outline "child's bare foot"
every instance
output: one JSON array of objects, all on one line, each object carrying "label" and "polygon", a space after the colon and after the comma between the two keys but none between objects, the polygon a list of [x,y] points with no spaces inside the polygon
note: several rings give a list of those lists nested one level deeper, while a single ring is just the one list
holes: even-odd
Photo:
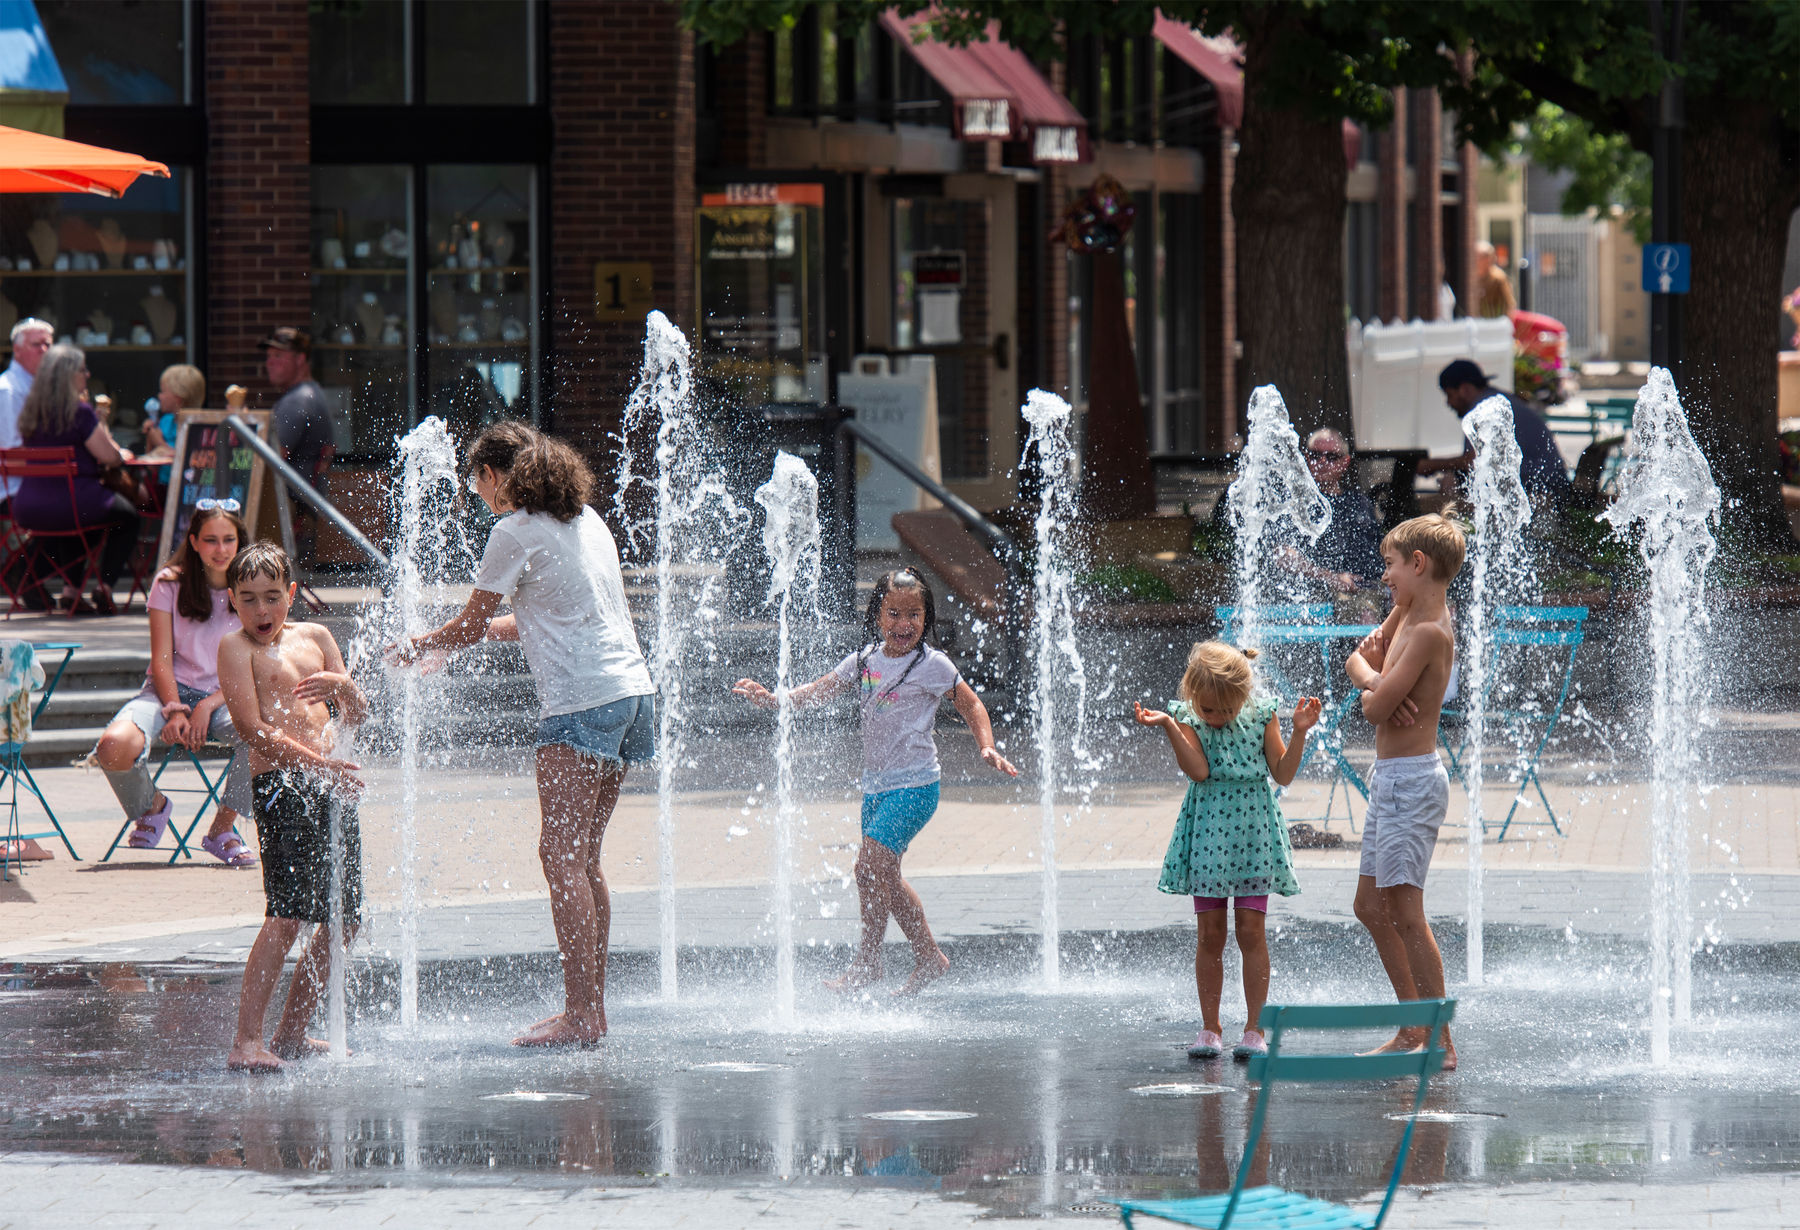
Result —
[{"label": "child's bare foot", "polygon": [[271,1073],[283,1070],[284,1065],[280,1057],[259,1042],[235,1044],[227,1056],[227,1066],[228,1070],[255,1073]]},{"label": "child's bare foot", "polygon": [[823,980],[822,984],[826,989],[840,993],[847,992],[880,982],[884,976],[883,964],[878,960],[866,961],[859,959],[853,961],[844,974],[838,978]]},{"label": "child's bare foot", "polygon": [[591,1024],[583,1023],[566,1012],[546,1019],[512,1040],[512,1045],[522,1047],[552,1047],[593,1045],[606,1035],[606,1026],[603,1019]]},{"label": "child's bare foot", "polygon": [[919,961],[907,982],[893,994],[895,998],[909,997],[918,993],[945,973],[950,965],[949,957],[939,950],[934,956]]},{"label": "child's bare foot", "polygon": [[303,1036],[298,1041],[290,1042],[279,1039],[272,1040],[271,1049],[284,1059],[293,1060],[329,1055],[331,1049],[329,1041]]},{"label": "child's bare foot", "polygon": [[[1417,1052],[1425,1049],[1431,1032],[1426,1028],[1412,1027],[1399,1030],[1393,1039],[1379,1047],[1361,1054],[1370,1055]],[[1440,1071],[1455,1071],[1457,1064],[1456,1052],[1447,1030],[1442,1034],[1442,1046],[1447,1055]]]}]

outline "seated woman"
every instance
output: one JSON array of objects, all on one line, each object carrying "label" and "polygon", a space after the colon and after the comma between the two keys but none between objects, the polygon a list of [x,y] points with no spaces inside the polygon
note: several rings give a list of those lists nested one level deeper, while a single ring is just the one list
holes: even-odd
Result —
[{"label": "seated woman", "polygon": [[[161,734],[167,742],[197,749],[206,742],[238,743],[217,679],[218,644],[240,625],[226,590],[226,569],[250,536],[234,501],[201,500],[172,563],[158,574],[148,596],[152,659],[142,691],[116,713],[89,759],[103,769],[127,816],[135,822],[127,844],[136,849],[156,848],[171,818],[172,802],[154,787],[148,764],[150,746]],[[254,867],[255,861],[234,829],[238,817],[251,809],[251,784],[247,756],[240,755],[233,763],[207,835],[202,848],[232,867]]]},{"label": "seated woman", "polygon": [[1353,458],[1344,436],[1331,428],[1322,428],[1308,436],[1305,455],[1311,474],[1332,511],[1331,523],[1315,542],[1301,539],[1278,556],[1288,569],[1317,583],[1333,600],[1362,591],[1379,592],[1384,566],[1380,550],[1383,531],[1372,499],[1347,479]]},{"label": "seated woman", "polygon": [[92,607],[72,585],[63,597],[64,608],[85,614],[113,612],[112,587],[124,572],[138,543],[139,515],[134,501],[110,488],[101,481],[102,468],[119,466],[127,459],[87,398],[88,373],[83,350],[63,343],[46,352],[19,415],[18,430],[25,447],[73,446],[76,465],[73,509],[67,484],[63,478],[24,478],[11,504],[15,523],[25,530],[99,529],[105,533]]}]

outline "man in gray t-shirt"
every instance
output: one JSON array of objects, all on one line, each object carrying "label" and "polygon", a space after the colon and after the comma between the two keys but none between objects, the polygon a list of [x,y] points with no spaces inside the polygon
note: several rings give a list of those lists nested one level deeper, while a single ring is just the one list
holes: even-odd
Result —
[{"label": "man in gray t-shirt", "polygon": [[306,481],[316,486],[335,451],[332,420],[321,389],[312,376],[310,366],[311,336],[306,330],[283,325],[258,345],[264,350],[266,371],[270,382],[283,391],[273,407],[272,415],[275,433],[284,457]]}]

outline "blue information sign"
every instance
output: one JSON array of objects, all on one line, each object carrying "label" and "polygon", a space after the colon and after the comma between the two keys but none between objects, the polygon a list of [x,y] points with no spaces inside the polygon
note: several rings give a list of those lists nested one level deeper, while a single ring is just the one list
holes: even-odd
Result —
[{"label": "blue information sign", "polygon": [[1646,244],[1643,249],[1642,272],[1642,287],[1647,293],[1684,294],[1689,292],[1691,265],[1691,246],[1684,243]]}]

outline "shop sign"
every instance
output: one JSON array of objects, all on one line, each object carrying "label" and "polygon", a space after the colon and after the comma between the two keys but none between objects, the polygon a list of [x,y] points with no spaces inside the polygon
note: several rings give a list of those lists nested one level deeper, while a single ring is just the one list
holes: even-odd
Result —
[{"label": "shop sign", "polygon": [[1080,161],[1079,129],[1068,126],[1040,126],[1034,131],[1033,158],[1037,163],[1075,163]]},{"label": "shop sign", "polygon": [[912,268],[915,286],[955,289],[960,287],[964,279],[965,257],[962,251],[934,251],[915,253],[912,257]]},{"label": "shop sign", "polygon": [[741,206],[807,205],[822,207],[824,203],[824,186],[817,183],[730,183],[717,190],[702,193],[701,204],[706,207]]},{"label": "shop sign", "polygon": [[966,99],[962,105],[962,138],[1009,138],[1012,132],[1010,100],[1002,99]]},{"label": "shop sign", "polygon": [[624,262],[596,261],[594,267],[595,306],[594,315],[595,320],[611,322],[641,321],[654,306],[654,274],[651,262]]}]

